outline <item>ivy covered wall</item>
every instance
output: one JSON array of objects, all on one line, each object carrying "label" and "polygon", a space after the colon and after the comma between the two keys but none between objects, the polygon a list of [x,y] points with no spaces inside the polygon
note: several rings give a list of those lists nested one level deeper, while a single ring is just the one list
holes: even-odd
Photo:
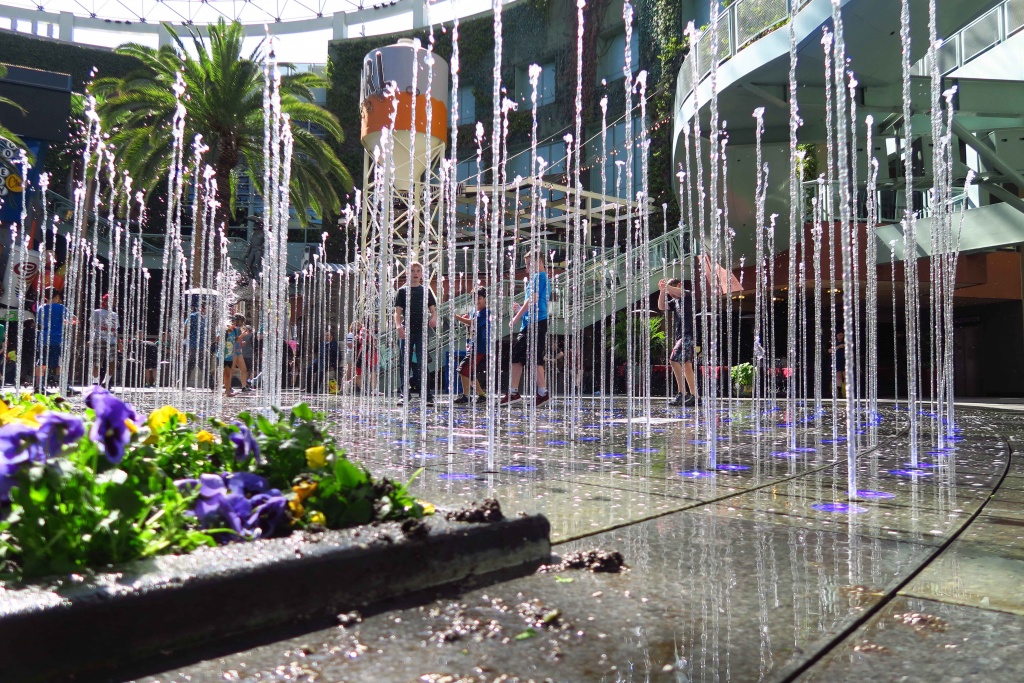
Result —
[{"label": "ivy covered wall", "polygon": [[122,76],[142,65],[132,57],[115,54],[112,50],[71,43],[44,39],[4,29],[0,34],[0,62],[42,70],[70,74],[72,78],[72,87],[75,92],[83,92],[86,83],[91,80],[90,73],[95,67],[98,76]]},{"label": "ivy covered wall", "polygon": [[[555,101],[538,108],[538,140],[559,140],[574,129],[576,70],[576,4],[574,0],[527,0],[506,7],[503,13],[503,36],[502,83],[511,98],[515,94],[516,74],[532,63],[545,64],[553,63],[555,68]],[[401,33],[332,42],[329,50],[331,87],[328,92],[327,107],[339,118],[347,135],[339,156],[361,184],[363,152],[358,136],[360,122],[359,85],[363,57],[374,49],[392,44],[399,38],[419,38],[423,45],[428,44],[428,29]],[[622,116],[624,108],[623,77],[608,81],[604,86],[598,82],[596,69],[609,36],[623,32],[622,0],[589,0],[584,15],[583,117],[586,136],[600,131],[600,99],[606,91],[609,95],[609,121]],[[460,87],[472,87],[475,98],[475,120],[483,123],[488,141],[491,133],[494,47],[493,16],[490,12],[461,20],[459,29]],[[509,148],[514,149],[529,144],[531,116],[528,106],[523,105],[510,118]],[[475,122],[463,122],[459,131],[459,159],[475,158]],[[441,30],[435,26],[434,49],[436,54],[450,61],[452,49],[452,23],[446,23]],[[489,164],[489,152],[485,150],[485,166]]]},{"label": "ivy covered wall", "polygon": [[[684,19],[692,18],[692,7],[684,6],[684,0],[634,0],[634,40],[639,46],[639,68],[648,70],[648,123],[650,127],[649,189],[655,205],[667,204],[669,229],[678,223],[679,209],[673,186],[671,119],[677,72],[688,49],[682,34]],[[554,63],[556,72],[555,102],[539,108],[539,141],[558,140],[574,128],[573,118],[576,76],[576,8],[574,0],[527,0],[507,7],[503,14],[503,50],[502,83],[514,95],[516,71],[531,63]],[[598,102],[607,93],[609,123],[624,116],[624,79],[620,76],[601,84],[597,69],[612,36],[623,32],[622,0],[589,0],[584,15],[583,78],[584,138],[599,135],[601,115]],[[418,37],[424,45],[428,39],[427,30],[332,42],[330,49],[332,87],[328,94],[328,107],[339,117],[348,135],[342,151],[342,161],[357,175],[361,174],[363,152],[358,138],[360,69],[364,55],[401,37]],[[483,123],[489,144],[492,117],[493,15],[486,13],[460,22],[460,87],[472,86],[475,97],[475,119]],[[531,118],[528,106],[510,117],[509,149],[514,150],[528,144]],[[474,157],[474,122],[464,123],[459,130],[459,159]],[[451,24],[445,25],[443,32],[435,30],[435,52],[449,61],[451,54]],[[659,234],[663,226],[659,216],[652,220],[652,233]],[[584,162],[585,168],[598,162],[592,150]],[[582,174],[585,188],[590,186],[589,173]],[[485,166],[490,165],[489,152],[485,149]],[[639,114],[638,98],[634,98],[635,115]]]}]

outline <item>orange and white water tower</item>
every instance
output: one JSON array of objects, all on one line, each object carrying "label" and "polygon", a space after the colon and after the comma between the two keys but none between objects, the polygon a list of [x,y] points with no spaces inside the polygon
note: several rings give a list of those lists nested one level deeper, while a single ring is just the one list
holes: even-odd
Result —
[{"label": "orange and white water tower", "polygon": [[[393,188],[400,192],[409,192],[411,180],[417,184],[423,181],[424,173],[433,169],[444,154],[448,133],[449,105],[449,64],[435,54],[428,62],[428,51],[414,39],[399,39],[396,44],[376,49],[364,57],[361,81],[361,140],[368,157],[365,170],[373,181],[372,167],[376,162],[373,151],[381,145],[382,132],[391,128],[394,116],[394,142],[392,159],[382,159],[382,163],[394,163]],[[429,121],[427,102],[431,104]]]}]

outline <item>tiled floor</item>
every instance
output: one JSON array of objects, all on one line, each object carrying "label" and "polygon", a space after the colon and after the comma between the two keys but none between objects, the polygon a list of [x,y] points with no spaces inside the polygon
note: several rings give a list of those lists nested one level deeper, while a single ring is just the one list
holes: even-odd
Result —
[{"label": "tiled floor", "polygon": [[[195,664],[146,681],[492,681],[496,680],[615,681],[906,680],[1022,680],[1019,634],[1024,628],[1024,469],[1006,446],[1024,427],[1016,414],[964,408],[957,416],[961,431],[948,451],[923,444],[913,466],[902,424],[905,415],[886,409],[875,445],[867,427],[857,465],[858,512],[828,512],[814,506],[847,501],[847,444],[834,441],[831,423],[800,425],[797,452],[787,448],[787,430],[765,415],[761,432],[753,434],[749,402],[724,415],[715,457],[706,448],[706,429],[694,429],[694,415],[655,409],[658,421],[649,434],[636,425],[613,424],[591,404],[571,422],[557,400],[554,409],[501,427],[491,448],[481,413],[457,412],[449,432],[447,408],[432,409],[425,429],[402,433],[394,411],[368,416],[345,408],[332,411],[338,438],[375,473],[406,479],[423,466],[412,487],[419,497],[449,508],[486,497],[498,497],[506,511],[543,512],[551,521],[556,553],[596,547],[621,551],[631,569],[620,576],[583,573],[537,574],[411,605],[394,605],[347,629],[333,628]],[[535,600],[558,615],[547,626],[530,625],[515,606]],[[465,632],[440,638],[454,620]],[[1001,628],[1019,637],[998,639]],[[975,678],[990,669],[996,677]]]}]

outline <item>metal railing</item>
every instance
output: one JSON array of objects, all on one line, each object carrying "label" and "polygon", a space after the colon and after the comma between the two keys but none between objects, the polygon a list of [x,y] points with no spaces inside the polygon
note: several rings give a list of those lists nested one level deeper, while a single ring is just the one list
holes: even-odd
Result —
[{"label": "metal railing", "polygon": [[[717,24],[718,34],[718,64],[723,63],[752,42],[786,24],[791,13],[803,8],[811,0],[736,0],[719,15]],[[705,79],[711,70],[712,31],[704,29],[697,40],[695,47],[687,57],[680,69],[677,79],[676,100],[678,106],[693,91],[692,60],[696,54],[699,81]]]},{"label": "metal railing", "polygon": [[[944,76],[956,70],[995,46],[1003,42],[1024,28],[1024,0],[1006,0],[943,41],[937,52],[938,68],[940,75]],[[929,76],[931,68],[931,55],[927,54],[913,66],[913,74],[917,76]]]},{"label": "metal railing", "polygon": [[[578,320],[586,327],[600,317],[593,312],[600,309],[602,300],[606,301],[607,314],[632,303],[626,293],[626,272],[629,268],[636,279],[638,275],[642,252],[635,248],[629,256],[620,248],[615,250],[605,250],[605,254],[588,259],[581,276],[582,290],[580,302],[583,313]],[[649,240],[647,257],[654,286],[665,270],[681,260],[681,227]],[[551,291],[553,295],[549,304],[549,319],[565,319],[567,305],[572,301],[571,287],[576,283],[569,278],[577,274],[566,271],[552,277]],[[463,314],[475,306],[475,293],[468,292],[446,300],[438,306],[438,320],[445,325],[450,318],[452,309]],[[493,324],[493,329],[507,333],[510,315],[508,310],[500,312]],[[508,301],[520,288],[520,283],[504,280],[500,284],[504,298]],[[445,344],[444,335],[437,335],[430,350],[436,350]],[[645,284],[640,282],[633,285],[638,291],[645,289],[651,294],[651,281]],[[588,252],[593,254],[594,248],[589,247]]]}]

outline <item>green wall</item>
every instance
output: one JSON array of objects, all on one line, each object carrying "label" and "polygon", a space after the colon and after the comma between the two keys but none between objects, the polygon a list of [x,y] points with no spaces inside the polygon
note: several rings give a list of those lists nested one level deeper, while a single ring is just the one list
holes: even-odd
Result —
[{"label": "green wall", "polygon": [[98,76],[121,76],[140,66],[134,58],[118,55],[106,49],[40,38],[11,31],[1,31],[0,36],[0,62],[42,70],[71,74],[73,91],[83,92],[85,84],[90,80],[90,72],[96,67]]}]

